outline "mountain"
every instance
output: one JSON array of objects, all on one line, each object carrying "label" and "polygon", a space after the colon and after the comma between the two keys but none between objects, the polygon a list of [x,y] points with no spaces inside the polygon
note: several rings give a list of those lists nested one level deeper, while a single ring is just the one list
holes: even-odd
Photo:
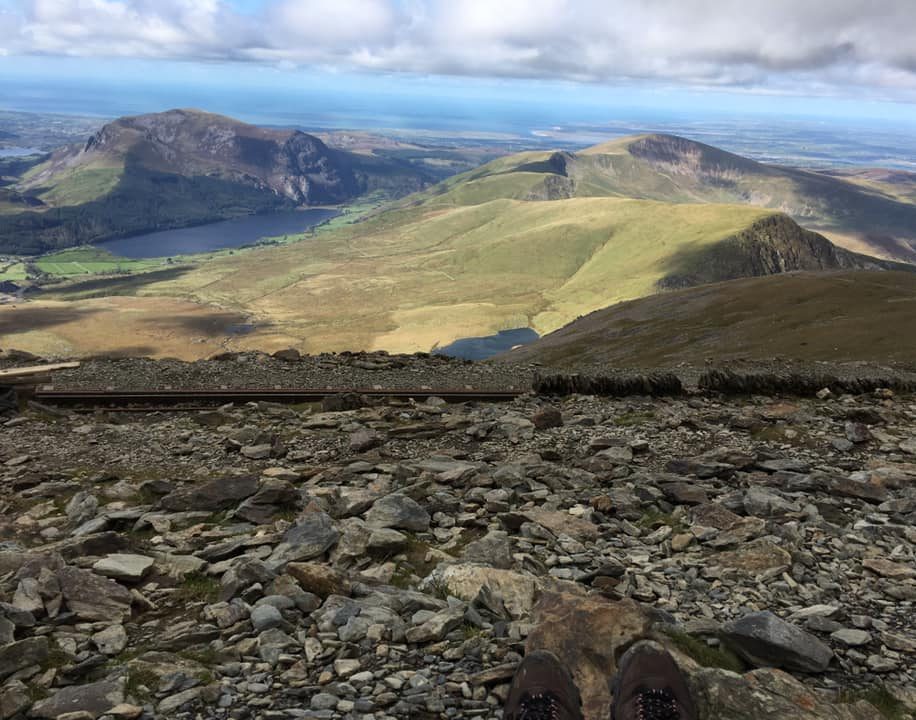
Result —
[{"label": "mountain", "polygon": [[602,196],[623,197],[681,203],[735,203],[773,209],[787,214],[805,227],[821,233],[848,249],[894,260],[916,263],[916,194],[911,176],[904,181],[900,173],[891,176],[898,182],[869,182],[867,177],[841,175],[763,164],[695,141],[671,135],[649,135],[619,139],[578,152],[535,152],[505,157],[440,184],[426,194],[429,198],[438,193],[442,202],[454,201],[460,205],[501,196],[528,200]]},{"label": "mountain", "polygon": [[501,358],[515,362],[538,362],[554,366],[601,364],[623,367],[672,367],[680,363],[702,365],[708,358],[717,361],[779,357],[802,360],[837,361],[911,361],[916,351],[916,274],[909,272],[861,272],[791,273],[711,284],[620,303],[585,316],[531,344],[505,353]]},{"label": "mountain", "polygon": [[[344,203],[366,192],[382,189],[400,195],[420,189],[432,178],[409,164],[330,148],[319,139],[300,131],[259,128],[225,117],[193,110],[174,110],[162,113],[122,118],[106,125],[81,146],[63,147],[42,163],[28,170],[0,199],[0,251],[30,253],[149,230],[183,226],[252,213],[303,206]],[[38,206],[35,211],[23,212],[16,206]]]},{"label": "mountain", "polygon": [[[678,187],[660,171],[630,153],[631,140],[581,153],[528,153],[502,158],[402,199],[370,217],[321,234],[320,241],[257,249],[215,259],[197,268],[177,268],[165,275],[108,281],[93,280],[53,291],[52,298],[74,301],[115,294],[188,299],[248,317],[257,329],[236,345],[269,348],[294,346],[306,351],[377,349],[403,352],[428,351],[462,338],[487,336],[505,329],[531,328],[542,334],[553,332],[583,315],[617,303],[682,288],[740,278],[800,271],[915,269],[840,248],[781,212],[745,204],[702,203],[682,189],[691,183],[698,189],[721,185],[758,164],[722,153],[713,172],[708,161],[696,165],[705,169],[677,175]],[[646,195],[649,188],[669,201],[623,197],[624,192]],[[857,191],[851,182],[831,180]],[[671,158],[667,175],[676,175]]]}]

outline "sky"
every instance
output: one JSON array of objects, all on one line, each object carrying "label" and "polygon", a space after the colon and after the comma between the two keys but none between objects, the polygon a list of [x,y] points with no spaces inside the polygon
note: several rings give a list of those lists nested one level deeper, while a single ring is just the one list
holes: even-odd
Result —
[{"label": "sky", "polygon": [[691,108],[710,113],[746,113],[882,119],[916,125],[916,0],[0,0],[0,106],[13,104],[24,88],[92,86],[169,89],[162,100],[193,98],[202,91],[250,91],[268,98],[293,93],[320,100],[332,96],[358,97],[369,113],[373,101],[459,99],[507,106],[571,102],[585,111],[621,107],[676,111]]}]

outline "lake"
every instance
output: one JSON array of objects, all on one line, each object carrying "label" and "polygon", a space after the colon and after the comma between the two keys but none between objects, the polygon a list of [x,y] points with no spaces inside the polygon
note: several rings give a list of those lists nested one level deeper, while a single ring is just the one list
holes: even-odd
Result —
[{"label": "lake", "polygon": [[311,209],[248,216],[186,228],[160,231],[97,243],[99,247],[117,256],[135,259],[193,254],[249,245],[261,239],[301,233],[339,214],[337,210],[319,209]]},{"label": "lake", "polygon": [[516,345],[526,345],[540,338],[538,333],[528,327],[497,332],[495,335],[460,339],[445,347],[437,349],[434,354],[439,354],[469,360],[483,360],[509,350]]},{"label": "lake", "polygon": [[11,147],[0,147],[0,158],[7,157],[24,157],[32,155],[40,154],[43,152],[35,148]]}]

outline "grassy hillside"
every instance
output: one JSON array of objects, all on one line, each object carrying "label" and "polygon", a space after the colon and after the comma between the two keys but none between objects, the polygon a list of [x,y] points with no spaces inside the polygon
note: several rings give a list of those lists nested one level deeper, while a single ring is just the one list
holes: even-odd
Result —
[{"label": "grassy hillside", "polygon": [[635,367],[664,367],[683,362],[701,364],[708,358],[722,360],[779,356],[792,359],[846,361],[911,361],[916,353],[916,274],[905,272],[859,272],[795,273],[731,281],[692,288],[618,304],[590,314],[528,346],[508,352],[502,358],[515,361],[536,361],[555,366],[598,363]]},{"label": "grassy hillside", "polygon": [[[542,333],[555,330],[580,315],[622,300],[645,296],[686,279],[714,281],[745,273],[871,265],[869,261],[835,249],[827,241],[804,231],[786,217],[749,207],[667,203],[611,198],[578,198],[548,202],[498,200],[467,206],[418,205],[384,213],[364,222],[321,235],[318,240],[224,257],[161,281],[138,280],[127,291],[147,297],[166,295],[190,299],[262,318],[261,342],[293,343],[310,351],[374,348],[402,351],[429,350],[463,337],[486,335],[506,328],[531,327]],[[112,293],[112,287],[96,283],[57,292],[57,298],[74,300]],[[773,252],[783,258],[784,267],[771,267]],[[737,247],[742,263],[733,264]]]},{"label": "grassy hillside", "polygon": [[854,251],[909,262],[916,262],[916,209],[913,176],[899,173],[890,175],[877,171],[848,177],[762,164],[697,142],[672,136],[651,135],[620,139],[576,153],[560,152],[524,153],[500,159],[438,185],[424,194],[424,201],[442,204],[464,204],[499,197],[521,199],[560,199],[570,197],[622,197],[680,203],[743,204],[785,212],[803,225]]}]

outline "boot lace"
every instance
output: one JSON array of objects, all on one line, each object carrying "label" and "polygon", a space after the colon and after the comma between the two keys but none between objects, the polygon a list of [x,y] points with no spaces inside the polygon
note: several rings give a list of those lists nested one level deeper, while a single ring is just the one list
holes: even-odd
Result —
[{"label": "boot lace", "polygon": [[653,689],[644,691],[636,697],[636,720],[680,720],[680,713],[677,701],[671,692],[666,689]]},{"label": "boot lace", "polygon": [[519,710],[516,716],[517,720],[560,720],[562,708],[556,697],[550,693],[526,694],[522,699],[519,706]]}]

